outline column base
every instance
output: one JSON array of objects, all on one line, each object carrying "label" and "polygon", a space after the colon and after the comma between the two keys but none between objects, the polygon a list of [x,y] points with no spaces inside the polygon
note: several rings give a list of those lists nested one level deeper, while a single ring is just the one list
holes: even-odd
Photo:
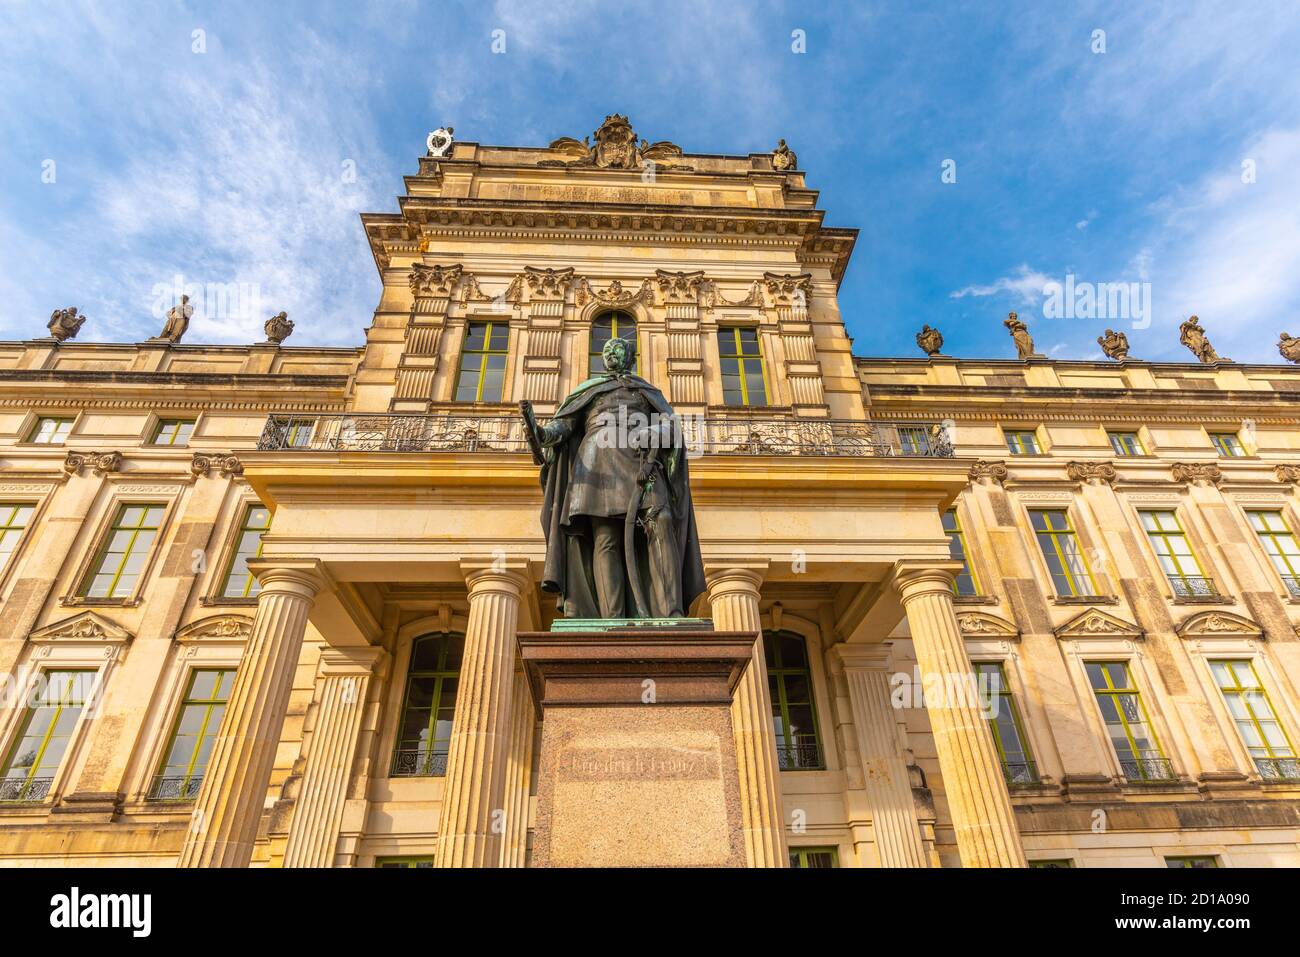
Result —
[{"label": "column base", "polygon": [[543,727],[538,777],[538,810],[531,867],[745,867],[746,858],[731,710],[732,695],[750,659],[755,639],[753,633],[641,628],[616,632],[535,632],[518,634],[520,651]]}]

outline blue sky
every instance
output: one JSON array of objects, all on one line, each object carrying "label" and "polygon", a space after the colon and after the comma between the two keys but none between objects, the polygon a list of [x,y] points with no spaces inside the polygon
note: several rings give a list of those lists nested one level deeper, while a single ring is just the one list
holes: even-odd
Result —
[{"label": "blue sky", "polygon": [[[941,327],[953,356],[1015,356],[1001,319],[1013,308],[1028,320],[1039,350],[1059,358],[1097,358],[1096,337],[1107,325],[1127,331],[1135,357],[1186,362],[1176,326],[1195,311],[1221,354],[1242,361],[1275,362],[1278,331],[1300,332],[1300,5],[1292,2],[989,3],[550,2],[152,3],[0,3],[0,338],[35,338],[56,306],[76,305],[90,317],[79,340],[135,342],[158,331],[158,291],[182,275],[187,282],[256,284],[262,309],[242,319],[196,316],[188,342],[246,342],[260,339],[264,317],[285,308],[298,325],[290,344],[359,344],[377,300],[378,282],[356,214],[390,210],[432,127],[453,124],[459,139],[529,146],[591,132],[608,112],[628,113],[639,135],[697,152],[749,153],[788,139],[833,224],[862,230],[840,301],[857,354],[919,356],[912,336],[923,322]],[[1079,283],[1150,282],[1153,321],[1046,317],[1043,286],[1069,276]],[[504,31],[505,53],[491,51],[495,30]],[[955,162],[956,182],[942,181],[947,160]]]}]

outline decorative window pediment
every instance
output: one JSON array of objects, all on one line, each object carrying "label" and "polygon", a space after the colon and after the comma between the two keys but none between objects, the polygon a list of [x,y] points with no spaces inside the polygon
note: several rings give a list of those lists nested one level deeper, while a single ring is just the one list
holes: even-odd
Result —
[{"label": "decorative window pediment", "polygon": [[1019,632],[1013,624],[997,616],[980,612],[959,613],[957,619],[962,636],[968,637],[1016,640],[1019,636]]},{"label": "decorative window pediment", "polygon": [[1096,608],[1088,608],[1056,629],[1054,633],[1058,640],[1109,638],[1139,640],[1143,638],[1143,632],[1139,626]]},{"label": "decorative window pediment", "polygon": [[132,634],[109,619],[93,611],[87,611],[67,619],[45,626],[30,633],[29,640],[36,642],[94,642],[125,643],[134,638]]},{"label": "decorative window pediment", "polygon": [[225,614],[212,616],[193,622],[180,628],[176,633],[176,640],[180,642],[201,642],[223,641],[242,642],[247,640],[251,633],[254,618],[249,616]]},{"label": "decorative window pediment", "polygon": [[1259,626],[1247,619],[1237,615],[1222,611],[1206,611],[1188,617],[1176,627],[1177,634],[1184,638],[1234,637],[1263,638],[1263,632]]}]

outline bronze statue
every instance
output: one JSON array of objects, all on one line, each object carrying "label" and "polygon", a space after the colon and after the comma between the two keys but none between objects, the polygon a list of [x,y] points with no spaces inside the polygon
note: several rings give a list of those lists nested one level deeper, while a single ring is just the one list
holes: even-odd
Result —
[{"label": "bronze statue", "polygon": [[1292,337],[1287,332],[1282,332],[1277,347],[1282,357],[1293,363],[1300,363],[1300,338]]},{"label": "bronze statue", "polygon": [[47,327],[52,337],[59,342],[63,342],[74,337],[78,333],[86,318],[84,315],[79,315],[76,306],[63,309],[56,309],[52,314]]},{"label": "bronze statue", "polygon": [[1186,346],[1202,363],[1211,364],[1220,361],[1220,358],[1208,339],[1203,328],[1199,326],[1199,318],[1194,315],[1180,325],[1180,342]]},{"label": "bronze statue", "polygon": [[1018,358],[1023,360],[1034,356],[1034,342],[1028,331],[1026,324],[1018,319],[1017,313],[1011,311],[1004,323],[1013,339],[1017,348]]},{"label": "bronze statue", "polygon": [[564,618],[680,618],[706,586],[690,491],[686,453],[679,422],[660,390],[631,372],[633,344],[614,337],[601,350],[606,371],[580,384],[561,404],[546,426],[536,424],[530,402],[520,402],[527,437],[539,464],[544,495],[541,519],[547,547],[541,588],[557,595],[557,606]]},{"label": "bronze statue", "polygon": [[168,311],[165,324],[160,334],[148,341],[165,341],[173,343],[179,343],[187,329],[194,310],[193,306],[189,305],[189,295],[182,295],[181,302]]},{"label": "bronze statue", "polygon": [[940,331],[936,328],[932,328],[928,324],[924,324],[920,332],[916,334],[916,343],[929,357],[940,353],[944,340]]},{"label": "bronze statue", "polygon": [[787,145],[785,139],[779,139],[778,146],[773,152],[772,157],[773,167],[778,171],[785,171],[797,169],[797,155]]},{"label": "bronze statue", "polygon": [[1122,361],[1128,358],[1129,345],[1126,333],[1118,332],[1108,328],[1103,337],[1098,337],[1097,341],[1103,352],[1108,358],[1118,361]]}]

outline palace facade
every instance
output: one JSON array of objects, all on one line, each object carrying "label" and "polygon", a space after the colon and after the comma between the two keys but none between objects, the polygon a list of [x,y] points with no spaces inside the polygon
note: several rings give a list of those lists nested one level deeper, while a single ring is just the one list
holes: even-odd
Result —
[{"label": "palace facade", "polygon": [[610,335],[636,340],[639,373],[662,389],[683,419],[709,590],[689,613],[763,636],[732,702],[746,861],[753,866],[1300,866],[1300,405],[1300,372],[1282,364],[1046,360],[1013,329],[1022,359],[951,359],[928,337],[918,358],[856,356],[836,301],[857,232],[828,226],[793,154],[699,155],[641,140],[615,115],[587,142],[565,137],[545,148],[494,147],[433,137],[395,212],[362,217],[384,287],[360,347],[293,347],[278,316],[262,344],[217,347],[185,342],[183,308],[156,341],[82,344],[68,315],[51,320],[52,338],[0,343],[0,751],[0,862],[6,865],[277,866],[527,866],[536,808],[539,725],[514,635],[551,627],[554,598],[540,591],[540,488],[516,409],[527,398],[543,416],[591,371]]}]

